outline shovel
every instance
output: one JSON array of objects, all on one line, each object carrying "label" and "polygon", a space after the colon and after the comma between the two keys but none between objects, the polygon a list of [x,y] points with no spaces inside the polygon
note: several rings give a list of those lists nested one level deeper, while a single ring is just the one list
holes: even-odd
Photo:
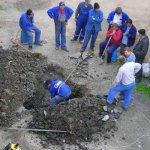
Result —
[{"label": "shovel", "polygon": [[105,53],[109,45],[112,38],[112,36],[111,36],[108,41],[106,46],[103,52],[102,56],[100,60],[100,65],[102,65],[104,63]]}]

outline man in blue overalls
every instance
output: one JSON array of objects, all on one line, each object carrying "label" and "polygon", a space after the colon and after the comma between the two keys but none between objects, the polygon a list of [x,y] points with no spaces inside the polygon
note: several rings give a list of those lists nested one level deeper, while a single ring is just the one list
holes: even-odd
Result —
[{"label": "man in blue overalls", "polygon": [[23,31],[24,32],[26,33],[28,41],[29,46],[29,50],[33,49],[32,48],[33,42],[33,33],[35,33],[35,40],[34,44],[40,46],[42,46],[40,39],[41,34],[41,30],[37,27],[34,25],[34,14],[32,10],[30,9],[29,8],[26,12],[21,15],[19,22],[20,27]]},{"label": "man in blue overalls", "polygon": [[50,103],[53,108],[55,108],[59,103],[67,101],[71,94],[71,90],[69,86],[65,83],[59,80],[55,80],[51,81],[52,80],[46,80],[45,85],[46,89],[47,87],[50,93],[51,99],[50,98]]},{"label": "man in blue overalls", "polygon": [[101,31],[102,30],[101,25],[101,24],[103,20],[103,13],[100,9],[100,7],[98,3],[94,3],[94,9],[90,10],[89,13],[88,21],[86,27],[86,31],[84,41],[82,47],[80,51],[82,54],[85,51],[90,40],[91,38],[91,41],[90,48],[93,53],[95,45],[95,44],[99,31]]},{"label": "man in blue overalls", "polygon": [[76,28],[73,39],[70,40],[73,41],[77,41],[79,37],[79,42],[82,43],[83,38],[84,40],[85,32],[85,28],[88,20],[89,12],[93,7],[92,6],[90,3],[90,0],[85,0],[85,2],[81,2],[78,6],[76,10],[75,16],[76,24]]},{"label": "man in blue overalls", "polygon": [[[62,49],[63,50],[68,52],[66,44],[66,26],[68,21],[72,15],[73,14],[73,10],[70,8],[64,5],[66,4],[64,2],[60,2],[59,5],[59,6],[54,7],[48,10],[47,12],[50,18],[54,19],[55,27],[55,38],[56,46],[56,50],[59,50],[60,45]],[[61,37],[61,43],[60,40],[60,35]]]}]

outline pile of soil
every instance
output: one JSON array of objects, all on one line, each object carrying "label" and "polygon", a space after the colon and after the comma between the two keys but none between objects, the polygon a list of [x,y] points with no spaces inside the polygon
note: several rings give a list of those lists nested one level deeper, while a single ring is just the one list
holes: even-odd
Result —
[{"label": "pile of soil", "polygon": [[[119,118],[122,111],[120,105],[106,106],[105,101],[106,97],[98,95],[96,96],[90,95],[90,91],[83,85],[78,85],[77,82],[75,83],[70,80],[66,82],[71,86],[72,90],[72,95],[67,103],[61,104],[55,109],[52,109],[49,104],[48,91],[44,88],[43,84],[46,79],[52,80],[57,79],[64,81],[69,73],[68,70],[65,70],[59,66],[54,64],[47,64],[47,59],[38,53],[31,53],[12,49],[8,50],[4,50],[0,47],[0,68],[1,72],[0,77],[1,78],[0,83],[0,127],[4,127],[12,125],[14,121],[18,119],[17,110],[22,106],[24,102],[29,100],[33,106],[30,112],[33,114],[33,119],[28,125],[29,128],[35,128],[67,131],[67,133],[60,133],[42,132],[38,133],[40,136],[42,143],[45,148],[49,143],[56,144],[60,144],[64,143],[75,144],[79,143],[83,141],[91,141],[93,133],[98,133],[105,138],[109,138],[114,135],[114,133],[117,129],[116,125],[115,120]],[[107,115],[109,115],[109,119],[106,121],[101,120]]]},{"label": "pile of soil", "polygon": [[[12,125],[15,120],[18,119],[18,113],[16,113],[19,108],[23,105],[23,103],[29,99],[32,99],[35,106],[36,107],[41,107],[39,106],[47,103],[49,107],[49,102],[48,91],[44,89],[43,84],[46,79],[48,79],[53,80],[58,79],[63,81],[68,73],[68,72],[59,66],[54,64],[47,64],[47,60],[45,57],[38,53],[31,53],[23,51],[18,51],[15,46],[11,48],[8,50],[4,50],[1,46],[0,51],[0,71],[1,69],[0,78],[0,113],[0,127],[3,127]],[[80,86],[68,80],[68,84],[72,87],[73,91],[71,98],[76,97],[83,97],[85,94],[84,90],[88,92],[88,90],[84,87],[86,86],[80,85]]]},{"label": "pile of soil", "polygon": [[[68,103],[57,105],[59,106],[55,109],[49,108],[41,108],[35,111],[33,117],[33,121],[29,123],[29,128],[49,129],[66,131],[69,133],[53,133],[49,132],[39,133],[42,140],[44,146],[46,146],[45,143],[60,144],[60,145],[64,143],[64,142],[68,144],[75,144],[80,143],[84,141],[88,142],[92,140],[92,136],[94,133],[98,133],[102,136],[100,137],[108,138],[112,138],[110,137],[114,135],[114,132],[118,130],[117,129],[115,120],[119,118],[122,111],[121,107],[118,105],[106,106],[105,102],[104,101],[106,97],[100,96],[101,95],[94,96],[91,95],[80,98],[78,98],[70,99]],[[106,121],[101,120],[108,114],[110,118]],[[108,108],[104,112],[104,106]],[[46,115],[45,117],[45,113],[46,111]]]},{"label": "pile of soil", "polygon": [[4,50],[0,47],[0,71],[1,69],[0,78],[0,126],[8,126],[12,124],[16,117],[16,113],[15,113],[17,110],[28,97],[32,96],[33,92],[35,91],[36,83],[38,75],[41,75],[46,64],[45,58],[40,54],[34,55],[30,53],[18,51],[13,49],[13,48],[9,50]]}]

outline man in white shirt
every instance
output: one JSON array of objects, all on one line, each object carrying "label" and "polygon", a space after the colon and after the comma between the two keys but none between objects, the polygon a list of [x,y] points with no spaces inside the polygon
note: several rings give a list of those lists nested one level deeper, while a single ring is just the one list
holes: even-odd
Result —
[{"label": "man in white shirt", "polygon": [[116,9],[109,13],[107,20],[107,21],[109,25],[109,29],[113,23],[117,23],[120,28],[121,29],[122,29],[122,25],[129,19],[129,17],[127,13],[123,12],[121,7],[117,7]]},{"label": "man in white shirt", "polygon": [[122,65],[119,70],[111,88],[110,88],[108,96],[107,101],[108,104],[112,104],[114,100],[115,95],[119,92],[123,92],[125,97],[124,100],[123,107],[126,111],[128,109],[131,102],[131,99],[132,93],[135,87],[135,75],[141,68],[141,64],[133,62],[126,62],[126,58],[124,56],[120,56],[119,59],[119,61]]}]

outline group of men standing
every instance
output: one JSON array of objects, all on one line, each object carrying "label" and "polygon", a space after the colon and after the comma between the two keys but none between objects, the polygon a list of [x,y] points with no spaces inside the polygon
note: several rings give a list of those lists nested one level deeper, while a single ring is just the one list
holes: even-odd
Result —
[{"label": "group of men standing", "polygon": [[[108,26],[108,30],[106,34],[106,38],[99,44],[99,57],[103,57],[105,49],[108,48],[107,53],[107,63],[111,63],[111,59],[114,52],[120,47],[120,54],[123,55],[120,60],[123,65],[122,69],[120,69],[114,83],[115,86],[110,90],[108,98],[108,103],[111,104],[113,100],[114,96],[117,91],[121,92],[125,91],[123,95],[127,102],[124,107],[127,109],[131,100],[131,93],[135,86],[135,80],[134,76],[136,72],[136,82],[140,82],[142,78],[142,67],[138,64],[142,64],[146,55],[148,51],[149,45],[149,38],[147,37],[145,29],[138,30],[139,36],[139,40],[135,46],[132,52],[131,48],[135,43],[137,32],[137,30],[133,23],[132,19],[128,15],[127,13],[123,12],[121,7],[117,7],[114,11],[110,12],[107,18]],[[101,24],[103,20],[103,13],[98,3],[94,3],[94,7],[90,2],[90,0],[85,0],[85,2],[81,2],[78,6],[75,13],[76,28],[74,34],[73,38],[70,40],[73,42],[78,41],[82,46],[80,52],[83,53],[86,49],[89,42],[91,39],[90,49],[93,53],[95,47],[95,43],[97,39],[99,33],[102,29]],[[66,40],[66,26],[74,11],[70,7],[66,6],[64,2],[60,2],[59,5],[48,10],[47,13],[50,18],[54,20],[55,28],[55,47],[58,51],[61,46],[61,49],[67,52],[69,51],[67,47]],[[34,44],[42,46],[40,38],[41,32],[34,24],[34,16],[33,11],[30,9],[20,17],[19,23],[21,28],[27,35],[28,39],[29,49],[32,49],[33,41],[33,33],[35,33],[35,40]],[[54,100],[53,98],[52,106],[57,106],[58,101],[62,101],[62,97],[55,97],[53,93]],[[58,90],[60,85],[65,85],[61,81],[57,81],[56,85],[58,84],[57,88]],[[67,94],[66,92],[65,95],[67,98],[71,95],[71,91],[69,89]],[[49,88],[53,82],[47,81],[46,84]],[[55,89],[55,83],[54,86]]]}]

